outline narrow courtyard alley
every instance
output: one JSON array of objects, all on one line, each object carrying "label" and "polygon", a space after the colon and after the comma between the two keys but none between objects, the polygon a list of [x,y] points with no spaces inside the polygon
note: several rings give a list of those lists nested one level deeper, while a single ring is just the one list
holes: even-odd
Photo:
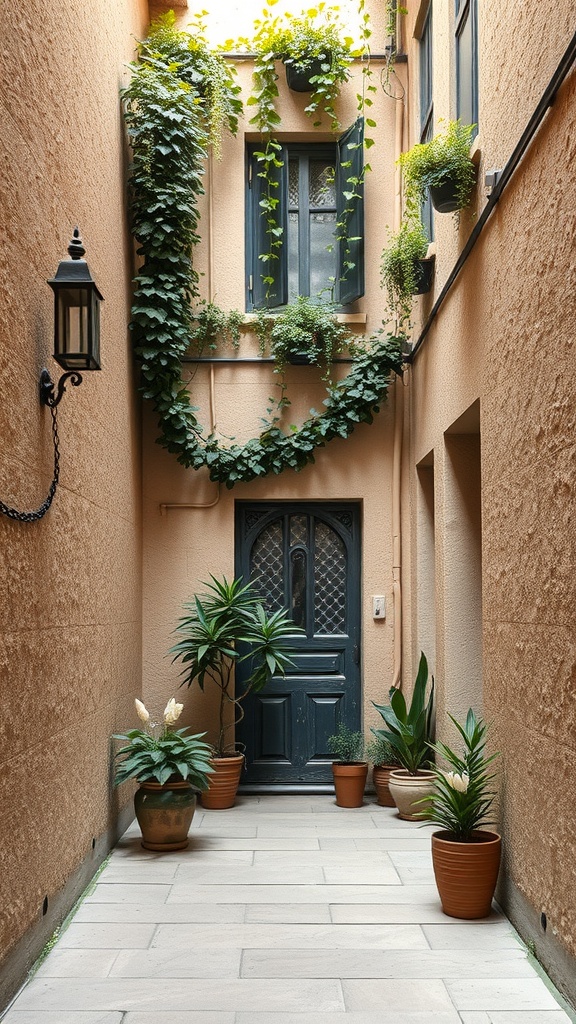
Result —
[{"label": "narrow courtyard alley", "polygon": [[241,796],[232,810],[195,812],[188,850],[161,854],[144,851],[136,824],[128,830],[60,938],[4,1018],[5,1024],[339,1024],[547,1024],[567,1024],[570,1020],[549,983],[545,983],[508,921],[499,911],[479,923],[448,918],[441,911],[431,867],[430,835],[434,828],[400,820],[396,811],[378,806],[370,795],[361,809],[339,809],[330,795]]}]

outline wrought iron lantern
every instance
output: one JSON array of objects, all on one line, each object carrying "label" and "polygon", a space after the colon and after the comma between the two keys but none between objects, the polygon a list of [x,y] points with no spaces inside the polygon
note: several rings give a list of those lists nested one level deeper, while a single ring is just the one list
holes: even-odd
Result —
[{"label": "wrought iron lantern", "polygon": [[53,478],[47,496],[39,507],[31,511],[21,511],[0,500],[0,513],[16,521],[27,523],[35,522],[43,518],[51,506],[59,480],[60,455],[57,422],[57,407],[64,393],[67,381],[77,387],[82,381],[80,370],[100,370],[100,328],[99,307],[103,298],[92,277],[84,256],[85,252],[79,233],[79,228],[75,228],[68,249],[71,260],[60,261],[55,277],[48,282],[55,294],[54,358],[65,371],[55,386],[47,369],[42,369],[40,377],[40,402],[49,407],[52,419],[52,434],[54,453],[54,469]]},{"label": "wrought iron lantern", "polygon": [[54,397],[54,386],[47,370],[41,372],[41,400],[48,405],[56,405],[60,401],[68,378],[75,387],[83,381],[79,370],[100,370],[100,303],[103,297],[92,277],[87,263],[83,258],[85,251],[77,226],[67,250],[72,259],[60,261],[55,277],[47,281],[54,292],[54,359],[67,371],[58,381],[58,395]]}]

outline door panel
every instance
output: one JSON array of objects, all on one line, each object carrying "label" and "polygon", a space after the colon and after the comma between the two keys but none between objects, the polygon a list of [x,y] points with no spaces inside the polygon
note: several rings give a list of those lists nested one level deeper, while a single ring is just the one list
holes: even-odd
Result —
[{"label": "door panel", "polygon": [[[284,678],[274,677],[262,692],[249,695],[243,705],[246,716],[239,727],[237,739],[245,745],[247,762],[246,784],[313,784],[331,782],[331,759],[325,742],[342,721],[354,729],[360,728],[361,708],[359,657],[360,619],[360,535],[359,506],[354,504],[251,504],[239,502],[236,507],[236,573],[256,583],[268,612],[285,608],[306,633],[292,639],[294,665]],[[238,668],[237,688],[243,685],[242,665]]]}]

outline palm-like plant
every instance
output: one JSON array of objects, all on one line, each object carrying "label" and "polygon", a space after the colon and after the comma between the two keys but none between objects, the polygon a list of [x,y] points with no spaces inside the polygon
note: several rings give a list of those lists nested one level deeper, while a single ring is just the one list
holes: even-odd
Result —
[{"label": "palm-like plant", "polygon": [[393,748],[401,765],[410,775],[416,775],[419,769],[428,765],[431,759],[430,743],[432,724],[434,680],[432,677],[428,699],[425,698],[428,680],[428,670],[427,659],[422,651],[410,705],[409,708],[401,691],[394,688],[390,691],[390,704],[381,706],[374,704],[389,728],[381,730],[372,729],[374,735],[387,741]]},{"label": "palm-like plant", "polygon": [[[292,664],[287,638],[302,632],[282,609],[270,614],[264,609],[255,582],[243,583],[242,578],[218,579],[211,575],[211,583],[203,583],[207,589],[185,605],[188,613],[179,620],[176,631],[182,638],[170,650],[174,661],[181,660],[184,666],[182,674],[189,688],[196,679],[202,691],[207,678],[217,685],[220,691],[219,716],[219,734],[216,749],[217,757],[234,751],[234,741],[226,742],[226,733],[237,725],[245,715],[241,703],[249,693],[261,690],[274,675],[283,675]],[[235,666],[243,662],[249,663],[249,671],[242,694],[235,694],[234,677]],[[227,711],[232,708],[232,721],[227,721]]]},{"label": "palm-like plant", "polygon": [[433,748],[451,767],[447,772],[438,767],[433,767],[435,792],[420,802],[427,807],[422,812],[423,816],[449,833],[448,839],[458,842],[470,842],[473,837],[473,832],[481,827],[492,823],[490,812],[496,795],[490,786],[496,774],[490,773],[489,766],[499,756],[496,752],[488,756],[485,754],[487,725],[469,709],[464,727],[453,716],[448,715],[464,741],[464,749],[461,756],[442,742],[432,744]]}]

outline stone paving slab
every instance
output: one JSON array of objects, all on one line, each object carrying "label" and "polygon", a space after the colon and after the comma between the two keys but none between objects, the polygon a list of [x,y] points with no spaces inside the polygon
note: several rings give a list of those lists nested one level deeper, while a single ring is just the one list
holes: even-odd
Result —
[{"label": "stone paving slab", "polygon": [[313,980],[295,979],[205,979],[200,986],[197,979],[180,978],[177,985],[172,978],[104,979],[56,979],[34,978],[18,999],[19,1008],[30,1010],[49,1010],[80,1011],[89,1006],[96,1010],[113,1011],[120,1006],[124,1010],[175,1011],[192,1006],[197,1010],[215,1010],[256,1011],[266,1007],[268,1012],[332,1011],[345,1009],[340,981],[332,979]]},{"label": "stone paving slab", "polygon": [[200,944],[205,948],[215,948],[238,947],[244,950],[264,948],[268,950],[274,949],[307,951],[320,949],[324,951],[332,949],[428,950],[429,946],[421,928],[415,925],[401,926],[375,926],[368,928],[363,925],[348,925],[290,923],[281,923],[267,923],[230,924],[225,931],[218,925],[159,925],[151,943],[152,948],[184,949],[197,950]]},{"label": "stone paving slab", "polygon": [[392,979],[459,979],[463,977],[470,979],[501,979],[536,978],[535,972],[522,949],[499,950],[494,952],[475,950],[419,950],[417,954],[412,950],[388,949],[384,957],[380,951],[361,949],[326,949],[318,948],[312,958],[307,949],[251,949],[244,952],[242,964],[242,977],[292,977]]},{"label": "stone paving slab", "polygon": [[240,796],[238,806],[228,811],[196,810],[187,850],[162,854],[142,849],[138,827],[132,824],[61,938],[3,1020],[5,1024],[501,1024],[569,1024],[569,1018],[537,973],[511,926],[497,908],[484,921],[468,922],[446,917],[441,910],[431,868],[430,827],[402,821],[394,809],[380,808],[370,798],[360,809],[337,809],[332,796]]}]

